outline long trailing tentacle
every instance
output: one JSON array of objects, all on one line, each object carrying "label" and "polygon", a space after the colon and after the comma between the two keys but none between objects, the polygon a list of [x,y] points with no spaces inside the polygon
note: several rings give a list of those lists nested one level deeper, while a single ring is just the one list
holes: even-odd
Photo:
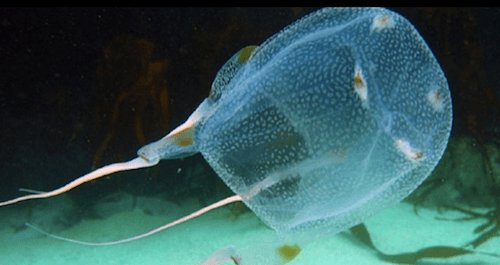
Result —
[{"label": "long trailing tentacle", "polygon": [[41,229],[31,224],[27,223],[25,225],[35,230],[52,238],[68,242],[73,243],[90,246],[106,246],[120,244],[137,240],[154,234],[174,226],[195,218],[201,215],[210,211],[234,202],[242,201],[242,197],[238,195],[234,195],[207,206],[199,210],[188,215],[178,219],[172,222],[139,235],[119,240],[107,242],[90,242],[77,240],[59,236],[52,234]]},{"label": "long trailing tentacle", "polygon": [[65,185],[59,188],[52,191],[32,194],[27,195],[16,198],[8,201],[0,202],[0,207],[17,203],[26,200],[46,198],[58,195],[68,191],[82,184],[102,177],[116,172],[129,170],[153,166],[158,164],[159,160],[149,161],[141,157],[138,157],[127,162],[117,163],[104,166],[76,179]]}]

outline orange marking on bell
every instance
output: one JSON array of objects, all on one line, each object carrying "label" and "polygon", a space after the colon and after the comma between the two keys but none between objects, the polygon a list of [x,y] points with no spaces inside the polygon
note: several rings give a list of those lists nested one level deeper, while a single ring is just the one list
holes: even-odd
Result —
[{"label": "orange marking on bell", "polygon": [[176,132],[175,134],[171,134],[169,137],[175,144],[181,147],[184,147],[192,145],[194,141],[193,140],[193,127],[186,127],[181,130]]},{"label": "orange marking on bell", "polygon": [[396,141],[396,145],[399,150],[400,151],[409,159],[412,161],[416,161],[420,160],[424,157],[424,153],[420,150],[413,148],[408,141],[401,139],[397,139]]}]

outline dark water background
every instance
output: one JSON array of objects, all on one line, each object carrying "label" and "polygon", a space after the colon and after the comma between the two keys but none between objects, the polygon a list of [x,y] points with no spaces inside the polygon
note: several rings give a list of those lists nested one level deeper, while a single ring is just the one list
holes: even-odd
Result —
[{"label": "dark water background", "polygon": [[[214,76],[227,59],[244,46],[260,43],[315,8],[184,8],[178,9],[154,8],[100,8],[74,9],[70,8],[28,9],[4,8],[0,10],[0,142],[0,201],[19,196],[18,187],[49,191],[89,171],[92,167],[131,159],[141,145],[159,138],[182,122],[208,94]],[[499,142],[500,56],[498,26],[500,22],[500,9],[490,8],[390,8],[410,20],[431,47],[442,66],[449,82],[454,104],[454,120],[452,136],[467,135],[476,139],[478,143]],[[71,193],[74,199],[81,204],[89,203],[109,192],[123,190],[136,194],[152,194],[168,191],[168,198],[174,200],[195,193],[203,200],[213,201],[213,195],[222,196],[230,193],[199,155],[185,160],[163,162],[156,168],[123,174],[88,184]]]}]

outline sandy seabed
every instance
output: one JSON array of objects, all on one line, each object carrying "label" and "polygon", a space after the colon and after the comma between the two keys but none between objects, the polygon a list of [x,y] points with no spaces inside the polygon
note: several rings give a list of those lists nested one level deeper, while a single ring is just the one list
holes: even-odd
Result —
[{"label": "sandy seabed", "polygon": [[[84,246],[53,239],[30,229],[20,229],[14,225],[17,213],[15,207],[9,207],[0,210],[0,265],[161,265],[194,265],[199,264],[219,248],[234,245],[237,252],[243,245],[247,255],[252,255],[252,244],[257,244],[264,238],[274,237],[274,232],[261,223],[253,213],[248,212],[236,217],[226,208],[221,208],[183,224],[141,240],[119,245],[99,247]],[[385,253],[392,254],[415,251],[422,248],[440,245],[460,247],[477,237],[472,231],[484,222],[484,218],[468,221],[453,221],[439,220],[435,217],[456,218],[464,215],[455,211],[437,212],[432,210],[420,208],[417,216],[414,211],[413,206],[405,203],[400,203],[370,218],[365,222],[376,246]],[[57,232],[58,235],[74,239],[98,242],[124,238],[144,232],[159,226],[173,219],[167,215],[148,215],[139,209],[117,212],[104,219],[84,219],[69,228]],[[324,237],[303,247],[299,255],[286,265],[345,264],[390,264],[379,259],[373,250],[364,245],[348,232],[343,232],[335,235]],[[424,259],[418,264],[500,264],[500,258],[479,254],[473,254],[444,259]],[[481,245],[478,250],[491,253],[500,254],[500,237],[496,237]],[[260,264],[248,264],[242,257],[241,265],[266,265],[267,261]],[[273,252],[260,252],[257,247],[254,255],[266,255]],[[274,265],[272,259],[264,259],[269,262]]]}]

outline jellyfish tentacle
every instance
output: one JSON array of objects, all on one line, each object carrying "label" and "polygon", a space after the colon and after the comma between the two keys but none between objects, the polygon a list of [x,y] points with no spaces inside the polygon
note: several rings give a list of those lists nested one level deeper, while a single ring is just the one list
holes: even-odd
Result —
[{"label": "jellyfish tentacle", "polygon": [[39,193],[36,193],[18,197],[17,198],[2,202],[0,202],[0,207],[17,203],[26,200],[46,198],[52,197],[66,192],[76,187],[85,183],[102,177],[113,173],[123,171],[153,166],[158,164],[159,160],[152,160],[154,161],[147,160],[141,157],[138,157],[127,162],[117,163],[112,164],[104,166],[76,179],[61,187],[52,191]]},{"label": "jellyfish tentacle", "polygon": [[77,240],[55,235],[41,229],[29,223],[25,223],[25,225],[37,231],[38,232],[55,239],[77,244],[91,246],[104,246],[115,245],[130,242],[147,237],[187,221],[193,219],[210,211],[221,207],[234,202],[242,201],[242,197],[238,195],[234,195],[207,206],[197,211],[169,223],[144,233],[131,237],[119,240],[112,241],[106,242],[93,242],[83,241]]}]

